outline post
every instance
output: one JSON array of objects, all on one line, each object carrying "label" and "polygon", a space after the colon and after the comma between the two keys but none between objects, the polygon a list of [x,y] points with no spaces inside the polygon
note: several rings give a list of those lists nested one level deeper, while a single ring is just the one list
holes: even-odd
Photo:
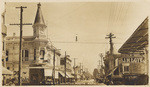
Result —
[{"label": "post", "polygon": [[54,49],[54,53],[53,60],[53,73],[52,73],[53,85],[55,85],[55,58],[56,50],[62,50],[60,49]]},{"label": "post", "polygon": [[103,66],[103,62],[102,64],[103,59],[103,55],[104,54],[100,53],[101,61],[101,66]]},{"label": "post", "polygon": [[78,58],[74,58],[74,78],[76,82],[76,78],[75,69],[75,60]]},{"label": "post", "polygon": [[65,53],[65,59],[64,57],[65,63],[65,84],[66,82],[66,50]]},{"label": "post", "polygon": [[55,50],[54,48],[54,52],[53,63],[53,85],[55,85]]},{"label": "post", "polygon": [[[75,57],[74,60],[74,78],[76,77],[75,74]],[[75,79],[75,80],[76,80],[77,79]]]},{"label": "post", "polygon": [[111,34],[107,35],[109,37],[105,37],[106,39],[109,38],[110,40],[109,39],[110,45],[110,53],[112,56],[113,52],[113,45],[112,38],[117,38],[113,35],[115,34],[109,33]]},{"label": "post", "polygon": [[82,65],[81,64],[83,63],[80,63],[80,75],[82,71]]},{"label": "post", "polygon": [[22,50],[21,52],[22,48],[22,15],[23,9],[21,5],[20,10],[21,10],[20,13],[20,38],[19,51],[19,74],[18,78],[19,82],[18,80],[20,86],[21,84],[22,86],[22,78],[21,80],[22,75],[21,71],[22,65],[22,56],[21,58]]}]

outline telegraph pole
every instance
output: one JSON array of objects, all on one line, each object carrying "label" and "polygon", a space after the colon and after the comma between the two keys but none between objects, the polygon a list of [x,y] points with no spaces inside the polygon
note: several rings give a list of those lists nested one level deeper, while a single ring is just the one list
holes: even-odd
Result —
[{"label": "telegraph pole", "polygon": [[113,35],[115,34],[109,33],[111,34],[107,35],[108,36],[104,38],[111,40],[109,41],[110,43],[110,53],[112,56],[113,52],[113,45],[112,38],[117,38]]},{"label": "telegraph pole", "polygon": [[[80,75],[83,70],[83,65],[84,64],[80,63]],[[81,66],[81,64],[82,64],[82,65]]]},{"label": "telegraph pole", "polygon": [[19,51],[19,69],[18,82],[19,85],[22,85],[22,78],[21,80],[22,76],[21,70],[22,66],[22,56],[21,58],[22,50],[21,52],[22,48],[22,25],[33,25],[30,23],[23,24],[22,22],[23,20],[23,13],[22,15],[23,11],[23,8],[28,8],[26,7],[21,6],[21,7],[15,7],[18,9],[19,8],[20,10],[20,24],[9,24],[12,25],[20,25],[20,38]]},{"label": "telegraph pole", "polygon": [[53,76],[52,74],[53,78],[53,85],[55,85],[55,50],[54,48],[54,52],[53,61]]},{"label": "telegraph pole", "polygon": [[[56,50],[54,48],[54,52],[53,61],[53,76],[52,74],[53,78],[53,85],[55,85],[55,54]],[[59,50],[61,49],[56,49]]]},{"label": "telegraph pole", "polygon": [[98,61],[99,63],[100,66],[100,62],[101,62],[100,60]]},{"label": "telegraph pole", "polygon": [[76,80],[75,69],[75,64],[76,64],[75,60],[78,58],[74,58],[74,76],[75,80]]},{"label": "telegraph pole", "polygon": [[66,50],[65,53],[65,59],[64,57],[65,63],[65,84],[66,82]]},{"label": "telegraph pole", "polygon": [[103,55],[104,54],[100,53],[101,61],[101,67],[103,65],[102,60],[103,62]]}]

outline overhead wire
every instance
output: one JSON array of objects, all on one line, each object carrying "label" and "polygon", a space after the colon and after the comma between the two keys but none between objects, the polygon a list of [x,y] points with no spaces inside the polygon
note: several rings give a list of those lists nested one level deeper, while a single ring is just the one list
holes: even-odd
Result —
[{"label": "overhead wire", "polygon": [[[87,44],[110,44],[106,42],[77,42],[69,41],[71,42],[67,41],[69,42],[65,41],[51,41],[54,43],[74,43]],[[114,43],[117,44],[124,44],[122,43]]]}]

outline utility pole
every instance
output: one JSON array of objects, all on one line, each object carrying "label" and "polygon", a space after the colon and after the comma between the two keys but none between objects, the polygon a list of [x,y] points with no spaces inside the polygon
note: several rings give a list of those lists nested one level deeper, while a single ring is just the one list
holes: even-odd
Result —
[{"label": "utility pole", "polygon": [[65,84],[66,82],[66,50],[65,53],[65,59],[64,57],[65,63]]},{"label": "utility pole", "polygon": [[115,34],[109,33],[111,34],[107,35],[108,36],[104,38],[109,39],[110,39],[109,43],[110,41],[110,53],[112,56],[113,52],[113,45],[112,38],[117,38],[113,35]]},{"label": "utility pole", "polygon": [[80,73],[81,75],[82,68],[81,64],[83,63],[80,63]]},{"label": "utility pole", "polygon": [[19,52],[19,69],[18,82],[19,85],[22,85],[22,78],[21,80],[22,76],[21,70],[22,66],[22,56],[21,58],[22,50],[21,52],[22,48],[22,25],[33,25],[30,23],[23,24],[22,20],[23,22],[23,13],[22,15],[23,11],[23,8],[28,8],[26,7],[20,6],[22,7],[15,7],[20,9],[20,24],[9,24],[12,25],[20,25],[20,39]]},{"label": "utility pole", "polygon": [[99,61],[99,65],[100,67],[100,62],[101,62],[99,59],[98,63]]},{"label": "utility pole", "polygon": [[75,63],[76,65],[75,61],[77,58],[74,58],[74,77],[76,81],[75,69],[76,66]]},{"label": "utility pole", "polygon": [[[56,49],[54,49],[54,53],[53,60],[53,71],[52,75],[53,81],[53,85],[55,85],[55,55]],[[58,49],[56,50],[61,50],[59,49]]]},{"label": "utility pole", "polygon": [[53,76],[52,74],[53,78],[53,85],[55,85],[55,50],[54,48],[54,52],[53,61]]},{"label": "utility pole", "polygon": [[103,62],[103,55],[104,54],[100,53],[101,61],[101,67],[103,65],[102,60]]}]

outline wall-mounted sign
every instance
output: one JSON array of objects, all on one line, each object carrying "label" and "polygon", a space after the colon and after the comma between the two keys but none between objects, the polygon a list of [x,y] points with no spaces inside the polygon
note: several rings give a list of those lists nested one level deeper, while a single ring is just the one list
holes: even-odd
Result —
[{"label": "wall-mounted sign", "polygon": [[125,62],[130,62],[135,63],[140,62],[144,62],[144,58],[122,58],[122,61]]}]

